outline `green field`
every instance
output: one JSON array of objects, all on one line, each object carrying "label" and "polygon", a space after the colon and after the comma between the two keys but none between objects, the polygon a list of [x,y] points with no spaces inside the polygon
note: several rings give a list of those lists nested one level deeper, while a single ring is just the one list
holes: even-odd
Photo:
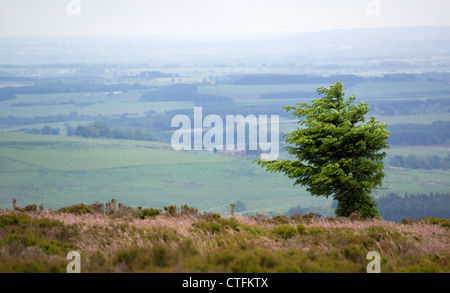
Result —
[{"label": "green field", "polygon": [[[17,117],[28,117],[30,118],[38,116],[57,115],[68,115],[74,111],[81,115],[107,115],[128,113],[133,114],[142,114],[148,111],[153,111],[157,112],[181,109],[192,108],[194,103],[188,102],[138,102],[142,95],[143,91],[129,91],[131,92],[117,93],[111,96],[105,92],[83,93],[40,94],[28,94],[18,95],[13,99],[0,102],[0,117],[14,116]],[[33,105],[29,103],[40,103],[37,105]]]},{"label": "green field", "polygon": [[[321,211],[331,214],[331,200],[313,197],[306,192],[305,188],[292,186],[292,181],[280,174],[270,174],[251,161],[254,159],[213,154],[208,152],[175,152],[168,145],[160,143],[124,140],[87,139],[72,137],[17,134],[2,134],[0,136],[0,208],[12,208],[12,198],[17,198],[17,204],[21,206],[34,203],[55,209],[60,207],[82,202],[89,203],[96,201],[105,202],[113,198],[127,205],[161,208],[173,204],[178,205],[187,204],[206,211],[212,211],[227,214],[229,210],[229,204],[239,200],[243,201],[247,207],[246,213],[285,213],[289,208],[299,206],[309,208],[319,207]],[[448,192],[450,185],[449,172],[440,170],[413,170],[388,168],[385,183],[390,189],[386,191],[379,191],[376,196],[392,191],[400,194],[411,193]]]},{"label": "green field", "polygon": [[188,204],[206,210],[226,212],[230,203],[239,200],[245,201],[250,212],[286,211],[292,205],[316,206],[327,202],[307,196],[303,188],[294,188],[289,180],[280,175],[268,174],[249,159],[205,153],[175,152],[167,145],[156,143],[129,141],[85,139],[55,136],[43,136],[16,134],[0,134],[1,207],[10,207],[12,198],[16,196],[19,205],[40,202],[55,208],[78,202],[104,201],[113,198],[127,205],[161,207],[172,204]]},{"label": "green field", "polygon": [[68,115],[74,111],[81,115],[109,115],[129,113],[130,114],[143,114],[149,111],[161,112],[165,111],[181,109],[188,109],[193,107],[193,103],[189,102],[132,102],[128,103],[122,102],[110,102],[106,103],[97,103],[85,106],[67,105],[48,105],[38,106],[16,107],[0,107],[0,116],[30,117],[54,115]]}]

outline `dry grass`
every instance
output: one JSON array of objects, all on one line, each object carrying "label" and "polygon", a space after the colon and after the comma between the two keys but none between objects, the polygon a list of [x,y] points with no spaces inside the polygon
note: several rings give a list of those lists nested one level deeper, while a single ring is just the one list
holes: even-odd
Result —
[{"label": "dry grass", "polygon": [[165,215],[160,215],[153,218],[141,219],[137,219],[133,220],[130,224],[131,225],[138,228],[164,227],[168,227],[176,229],[179,234],[183,236],[189,236],[192,228],[192,224],[198,220],[195,216],[191,216],[173,217]]},{"label": "dry grass", "polygon": [[[63,227],[53,227],[50,234],[59,235],[59,230],[67,226],[77,235],[63,240],[76,246],[84,257],[85,270],[102,272],[107,271],[219,271],[223,272],[242,271],[326,271],[323,267],[330,267],[332,271],[361,271],[366,261],[365,254],[372,250],[379,251],[385,258],[384,267],[391,271],[441,271],[450,272],[450,227],[424,221],[405,224],[376,220],[353,220],[342,218],[287,217],[283,216],[263,218],[239,216],[235,218],[210,218],[200,215],[174,215],[162,214],[155,217],[146,218],[112,217],[106,214],[95,213],[79,215],[49,211],[22,212],[5,210],[0,210],[0,218],[4,215],[28,215],[36,223],[44,219],[63,222]],[[36,247],[20,245],[11,246],[4,241],[5,234],[0,227],[0,257],[7,258],[9,262],[20,261],[8,253],[12,248],[22,250],[15,255],[21,255],[21,260],[32,261],[46,255]],[[167,261],[155,261],[155,254],[161,253]],[[59,256],[51,256],[61,261],[65,255],[65,251]]]},{"label": "dry grass", "polygon": [[399,232],[407,238],[410,242],[415,244],[412,253],[435,254],[446,253],[450,252],[450,233],[449,229],[434,224],[422,223],[417,223],[405,224],[385,221],[376,219],[360,221],[354,221],[347,219],[340,219],[339,221],[335,221],[326,219],[320,219],[309,225],[309,227],[315,227],[327,229],[333,229],[342,228],[356,230],[364,230],[370,227],[381,227],[395,230]]}]

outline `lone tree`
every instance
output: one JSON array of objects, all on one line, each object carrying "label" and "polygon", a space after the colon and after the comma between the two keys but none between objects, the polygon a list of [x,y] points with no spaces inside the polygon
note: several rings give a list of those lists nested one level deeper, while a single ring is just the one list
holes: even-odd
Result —
[{"label": "lone tree", "polygon": [[362,102],[354,105],[357,96],[353,95],[345,100],[341,82],[337,82],[328,88],[323,87],[317,89],[317,93],[324,96],[309,103],[305,102],[299,103],[295,106],[282,107],[288,112],[293,110],[292,115],[300,118],[300,127],[285,136],[288,145],[284,149],[296,158],[295,160],[269,161],[258,159],[257,163],[271,172],[282,172],[290,178],[295,180],[294,185],[307,186],[307,191],[316,196],[332,197],[337,201],[336,216],[342,216],[347,217],[357,210],[363,218],[381,218],[376,208],[377,206],[370,196],[372,190],[382,186],[382,180],[385,176],[382,159],[387,155],[381,150],[390,148],[386,141],[390,134],[385,128],[387,123],[380,123],[372,116],[366,124],[364,116],[369,110],[369,106]]}]

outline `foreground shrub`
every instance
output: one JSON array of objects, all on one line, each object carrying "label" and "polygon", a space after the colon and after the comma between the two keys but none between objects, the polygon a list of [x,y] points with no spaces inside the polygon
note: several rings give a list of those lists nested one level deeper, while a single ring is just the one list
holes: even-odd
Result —
[{"label": "foreground shrub", "polygon": [[185,204],[186,205],[181,206],[180,209],[179,213],[182,215],[186,215],[195,216],[199,214],[198,211],[198,209],[191,207]]},{"label": "foreground shrub", "polygon": [[290,217],[294,222],[299,223],[303,223],[307,224],[311,223],[320,218],[321,218],[321,215],[317,213],[311,212],[307,213],[309,214],[295,214]]},{"label": "foreground shrub", "polygon": [[272,233],[273,233],[280,236],[285,239],[288,239],[293,237],[299,233],[299,231],[294,227],[290,225],[281,225],[272,229]]},{"label": "foreground shrub", "polygon": [[7,226],[27,226],[31,221],[31,217],[27,215],[23,214],[6,214],[4,215],[0,215],[0,228]]},{"label": "foreground shrub", "polygon": [[[48,219],[44,213],[8,211],[1,211],[0,218],[0,272],[64,272],[68,261],[64,258],[68,251],[75,250],[82,252],[82,272],[172,272],[185,273],[200,272],[231,273],[310,272],[324,273],[335,272],[345,273],[349,272],[364,273],[368,262],[366,256],[369,251],[378,251],[381,255],[381,272],[450,272],[450,255],[445,244],[448,234],[447,228],[450,220],[435,218],[421,219],[409,226],[381,221],[351,221],[339,218],[318,221],[308,225],[305,217],[314,222],[314,217],[309,215],[269,217],[252,220],[238,217],[224,218],[214,213],[191,215],[198,212],[187,206],[167,209],[175,212],[176,217],[159,216],[151,221],[135,220],[141,215],[148,217],[162,214],[161,209],[136,209],[119,204],[118,209],[113,213],[100,216],[75,216],[62,213],[58,214],[48,213]],[[76,215],[82,215],[83,204],[67,208]],[[40,265],[45,258],[47,267]],[[431,228],[430,224],[440,226]]]},{"label": "foreground shrub", "polygon": [[278,224],[288,224],[289,222],[289,218],[285,215],[278,215],[273,217],[269,219],[268,220],[269,223]]},{"label": "foreground shrub", "polygon": [[89,213],[93,213],[93,208],[90,206],[89,206],[82,203],[81,204],[73,205],[68,207],[64,207],[58,210],[60,212],[73,214],[78,215],[80,215]]},{"label": "foreground shrub", "polygon": [[96,213],[105,213],[105,208],[104,204],[101,203],[97,201],[93,203],[89,206],[91,207],[93,212]]},{"label": "foreground shrub", "polygon": [[37,257],[45,255],[64,255],[68,249],[73,249],[77,247],[74,242],[77,237],[79,232],[77,227],[70,225],[64,225],[61,221],[44,218],[37,219],[23,214],[7,214],[0,216],[0,256],[15,257]]},{"label": "foreground shrub", "polygon": [[63,223],[61,221],[48,219],[49,218],[44,218],[37,220],[37,224],[38,224],[40,228],[55,227],[62,227],[63,225]]},{"label": "foreground shrub", "polygon": [[175,205],[171,205],[169,206],[163,207],[164,211],[170,216],[176,216],[177,212],[177,207]]},{"label": "foreground shrub", "polygon": [[66,271],[67,261],[63,258],[50,258],[44,255],[45,256],[37,256],[32,259],[28,260],[19,258],[14,258],[0,257],[0,272],[5,273],[65,273]]},{"label": "foreground shrub", "polygon": [[33,212],[37,211],[37,205],[33,204],[29,205],[28,205],[23,208],[19,207],[18,207],[14,205],[14,210],[16,210],[22,212]]},{"label": "foreground shrub", "polygon": [[204,219],[202,216],[202,220],[193,224],[193,226],[199,228],[204,231],[208,232],[212,234],[217,234],[222,232],[226,232],[228,230],[239,231],[243,228],[241,228],[241,223],[237,220],[234,218],[227,219],[225,218]]},{"label": "foreground shrub", "polygon": [[216,234],[222,232],[223,232],[223,226],[219,223],[215,221],[202,221],[200,222],[194,223],[193,226],[198,228],[204,231],[208,232],[212,234]]},{"label": "foreground shrub", "polygon": [[433,217],[429,217],[427,218],[419,219],[418,223],[427,223],[437,225],[445,228],[449,228],[450,226],[450,219],[438,218]]},{"label": "foreground shrub", "polygon": [[214,220],[217,221],[220,219],[221,219],[221,214],[217,213],[210,212],[208,213],[204,212],[203,214],[199,216],[201,218],[208,221]]},{"label": "foreground shrub", "polygon": [[140,210],[141,215],[140,218],[143,219],[146,217],[155,217],[160,214],[161,214],[162,211],[159,209],[149,208],[144,209]]},{"label": "foreground shrub", "polygon": [[298,232],[301,234],[305,234],[307,233],[307,229],[306,228],[303,224],[298,224],[297,227]]},{"label": "foreground shrub", "polygon": [[409,225],[414,223],[414,220],[412,219],[402,219],[402,224],[404,224]]},{"label": "foreground shrub", "polygon": [[186,205],[181,206],[178,208],[174,205],[167,206],[163,208],[167,215],[174,217],[179,216],[195,216],[199,215],[199,213],[198,209],[191,207],[185,204]]},{"label": "foreground shrub", "polygon": [[33,212],[37,211],[37,206],[36,204],[33,204],[25,206],[25,208],[23,210],[27,212]]}]

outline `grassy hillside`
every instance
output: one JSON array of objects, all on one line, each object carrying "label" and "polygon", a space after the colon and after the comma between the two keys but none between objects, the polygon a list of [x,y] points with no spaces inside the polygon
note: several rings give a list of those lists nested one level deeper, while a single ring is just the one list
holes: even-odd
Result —
[{"label": "grassy hillside", "polygon": [[[285,213],[292,207],[312,208],[328,215],[332,215],[331,200],[309,196],[304,188],[292,186],[292,181],[280,174],[270,174],[252,162],[254,158],[221,155],[204,152],[174,152],[169,145],[161,143],[125,140],[89,139],[74,137],[0,133],[0,208],[12,208],[12,198],[17,198],[18,205],[37,204],[43,203],[46,208],[57,208],[81,202],[92,203],[97,200],[104,202],[112,198],[131,206],[139,206],[160,208],[172,204],[181,205],[186,203],[202,210],[227,214],[230,202],[244,201],[247,209],[241,213],[253,214],[260,213],[280,214]],[[388,168],[385,182],[389,190],[380,190],[376,196],[389,192],[406,193],[424,193],[437,192],[444,193],[448,191],[448,171],[440,170],[415,170],[395,168]],[[405,153],[409,150],[393,148],[394,153]]]},{"label": "grassy hillside", "polygon": [[59,93],[33,94],[18,94],[16,98],[1,102],[0,117],[6,117],[10,116],[21,117],[31,117],[53,115],[67,115],[74,111],[81,115],[107,115],[129,113],[137,113],[141,114],[147,111],[153,111],[157,112],[192,108],[193,104],[189,102],[138,102],[144,91],[131,91],[129,92],[120,92],[111,96],[106,92]]},{"label": "grassy hillside", "polygon": [[56,136],[43,136],[16,134],[0,134],[0,184],[1,190],[0,207],[11,208],[12,198],[17,198],[19,204],[43,203],[47,207],[57,208],[80,202],[92,203],[96,200],[105,201],[114,198],[128,205],[135,206],[141,205],[161,208],[165,205],[186,203],[207,211],[226,212],[230,203],[239,200],[244,200],[247,204],[248,212],[286,211],[293,205],[300,203],[305,206],[316,206],[322,204],[330,206],[331,202],[309,196],[304,189],[295,188],[289,180],[281,175],[271,175],[252,162],[253,158],[245,158],[207,153],[176,152],[171,149],[170,145],[150,142],[117,140],[90,139]]},{"label": "grassy hillside", "polygon": [[368,262],[366,256],[369,251],[379,251],[381,258],[381,272],[450,272],[450,220],[429,218],[414,222],[394,223],[377,220],[362,221],[338,218],[317,218],[315,214],[306,215],[265,217],[259,216],[230,218],[211,213],[201,214],[191,207],[167,208],[165,212],[133,209],[122,205],[114,212],[107,213],[101,212],[103,205],[98,203],[91,206],[80,205],[69,207],[60,211],[34,211],[0,210],[0,272],[65,272],[68,261],[65,257],[69,251],[78,251],[81,256],[81,272],[231,272],[235,273],[256,272],[322,272],[326,273],[339,272],[365,273]]}]

